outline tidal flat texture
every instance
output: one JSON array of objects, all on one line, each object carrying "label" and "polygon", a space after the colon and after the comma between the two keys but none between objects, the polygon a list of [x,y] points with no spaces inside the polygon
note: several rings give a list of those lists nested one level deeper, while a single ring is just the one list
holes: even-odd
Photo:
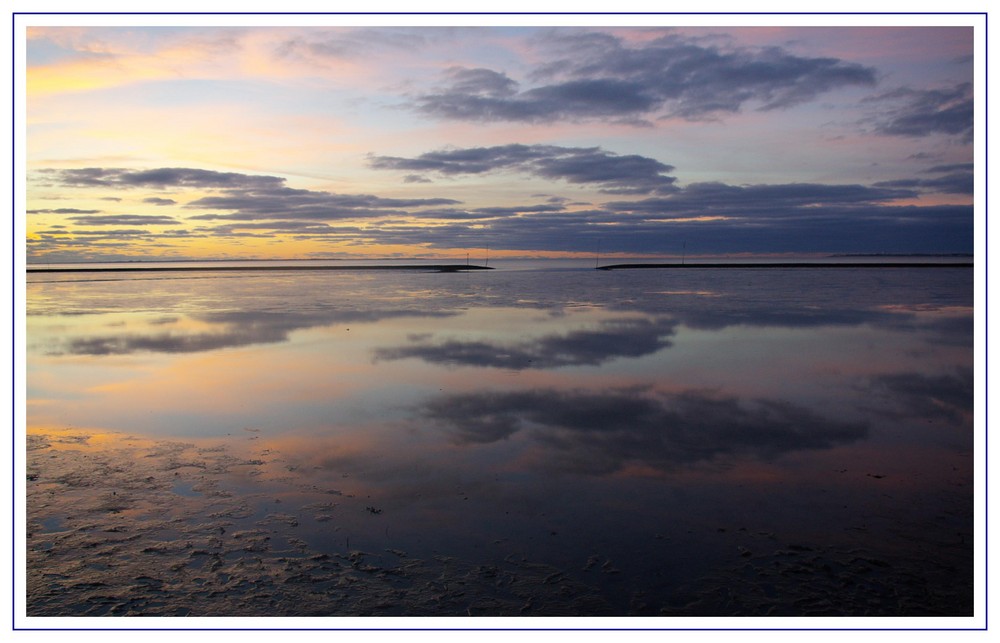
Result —
[{"label": "tidal flat texture", "polygon": [[[960,534],[915,534],[909,554],[890,554],[858,543],[830,545],[742,527],[699,534],[732,548],[727,562],[708,575],[692,577],[670,589],[635,587],[623,597],[605,593],[610,586],[628,587],[616,562],[597,546],[576,569],[530,559],[496,542],[485,558],[454,557],[442,552],[417,557],[395,547],[353,549],[344,528],[364,519],[385,528],[384,545],[397,544],[390,534],[394,519],[350,492],[318,487],[294,472],[280,453],[267,449],[232,448],[74,432],[31,435],[30,454],[29,595],[31,615],[292,616],[365,615],[577,616],[582,615],[961,615],[969,598],[967,588],[953,582],[966,544]],[[921,559],[921,548],[948,552],[945,560]],[[672,539],[653,533],[652,538],[664,553],[673,548]],[[124,444],[112,448],[92,447],[106,439]],[[865,534],[866,526],[844,527]],[[317,534],[327,544],[316,547]]]},{"label": "tidal flat texture", "polygon": [[546,266],[471,274],[359,273],[219,275],[196,278],[124,275],[105,280],[32,274],[28,283],[27,596],[29,616],[963,616],[973,614],[973,412],[972,271],[964,268],[930,270],[604,271]]}]

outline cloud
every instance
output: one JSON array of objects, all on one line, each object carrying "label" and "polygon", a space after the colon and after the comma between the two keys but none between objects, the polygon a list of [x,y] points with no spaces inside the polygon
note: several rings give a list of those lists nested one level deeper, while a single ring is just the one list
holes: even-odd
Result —
[{"label": "cloud", "polygon": [[348,195],[283,187],[273,188],[259,189],[241,189],[227,190],[222,196],[207,196],[188,203],[185,207],[191,209],[230,210],[231,214],[208,214],[190,216],[191,220],[218,220],[241,221],[293,219],[298,220],[328,220],[381,217],[392,215],[407,215],[409,208],[457,204],[461,201],[445,198],[405,199],[384,198],[373,195]]},{"label": "cloud", "polygon": [[119,225],[177,225],[179,222],[169,216],[149,215],[126,215],[82,216],[78,216],[70,217],[71,220],[80,225],[102,226]]},{"label": "cloud", "polygon": [[944,166],[936,166],[924,171],[923,174],[939,174],[933,178],[916,177],[875,183],[872,187],[896,189],[908,189],[923,193],[973,195],[975,179],[972,164],[956,164]]},{"label": "cloud", "polygon": [[[212,213],[188,217],[195,220],[218,220],[241,221],[294,219],[299,220],[331,220],[347,218],[364,218],[409,214],[406,209],[458,204],[457,200],[445,198],[405,199],[382,198],[372,195],[349,195],[285,187],[285,179],[274,176],[218,172],[193,168],[164,168],[141,170],[117,168],[79,168],[75,169],[43,169],[38,172],[65,187],[184,188],[214,189],[222,194],[202,197],[185,205],[189,209],[227,210],[229,214]],[[175,203],[172,199],[149,198],[146,202],[162,205]]]},{"label": "cloud", "polygon": [[101,212],[101,210],[88,210],[72,208],[60,208],[58,209],[41,209],[27,210],[26,214],[96,214]]},{"label": "cloud", "polygon": [[140,229],[115,229],[113,230],[75,230],[73,233],[74,236],[83,237],[89,237],[93,240],[95,239],[129,237],[147,237],[151,234],[148,230]]},{"label": "cloud", "polygon": [[593,214],[594,232],[603,234],[605,250],[617,249],[632,236],[631,247],[638,244],[638,235],[648,235],[641,240],[651,249],[659,245],[665,253],[671,237],[670,253],[679,250],[678,236],[688,241],[688,250],[695,246],[706,252],[970,252],[972,248],[973,210],[971,205],[918,206],[892,204],[899,199],[912,199],[920,194],[915,185],[881,185],[771,184],[738,186],[721,183],[694,183],[673,194],[634,201],[616,201],[603,204],[606,215]]},{"label": "cloud", "polygon": [[[878,183],[874,185],[805,183],[734,185],[721,182],[700,182],[681,187],[666,172],[674,169],[649,157],[623,157],[599,149],[514,144],[494,147],[445,149],[410,157],[370,156],[371,167],[455,176],[514,171],[554,180],[564,180],[598,186],[605,192],[652,195],[646,199],[608,202],[593,209],[519,212],[516,220],[489,222],[489,235],[498,242],[493,246],[524,250],[575,250],[672,253],[679,250],[678,237],[697,245],[701,252],[970,252],[972,211],[970,206],[895,206],[894,201],[914,199],[927,192],[969,194],[973,185],[970,164],[934,167],[927,171],[941,176]],[[482,239],[482,232],[468,232],[454,226],[426,230],[425,241],[436,246],[450,234],[456,248]],[[480,219],[487,209],[438,211],[439,218]],[[397,241],[417,230],[396,229]]]},{"label": "cloud", "polygon": [[517,83],[503,73],[483,68],[470,69],[459,67],[452,67],[446,71],[446,75],[451,79],[452,89],[460,93],[494,97],[508,97],[517,94]]},{"label": "cloud", "polygon": [[620,155],[605,151],[598,147],[586,148],[537,145],[510,144],[501,146],[451,149],[428,152],[414,158],[408,158],[373,155],[369,157],[369,166],[375,169],[405,170],[423,173],[432,172],[445,176],[476,175],[504,171],[514,171],[550,180],[562,180],[570,183],[595,185],[602,192],[616,194],[665,194],[674,191],[675,178],[666,174],[675,168],[651,158],[638,155]]},{"label": "cloud", "polygon": [[561,57],[536,67],[526,75],[536,86],[526,88],[504,73],[484,68],[448,68],[443,88],[417,96],[415,109],[431,116],[453,120],[547,122],[566,120],[608,119],[639,124],[649,117],[666,116],[698,120],[739,112],[750,104],[761,110],[783,109],[812,100],[822,94],[844,86],[872,86],[877,82],[874,69],[830,57],[800,57],[777,47],[758,48],[709,46],[697,40],[672,35],[634,46],[610,34],[552,31],[537,41]]},{"label": "cloud", "polygon": [[725,458],[774,458],[794,451],[824,449],[867,437],[867,425],[827,419],[807,409],[782,400],[761,399],[750,402],[706,392],[655,393],[639,390],[609,391],[540,389],[527,391],[486,391],[435,397],[420,408],[421,416],[440,424],[458,445],[488,444],[512,437],[520,432],[547,451],[545,460],[575,471],[593,474],[609,474],[636,463],[667,472],[683,465]]},{"label": "cloud", "polygon": [[623,319],[601,323],[599,328],[591,330],[576,330],[565,334],[549,335],[512,344],[505,344],[482,340],[450,340],[435,344],[422,343],[418,345],[376,349],[376,359],[387,360],[418,358],[430,363],[510,369],[520,370],[530,368],[538,369],[580,365],[597,365],[622,357],[639,357],[654,353],[671,345],[668,338],[675,333],[676,322],[669,320]]},{"label": "cloud", "polygon": [[[678,200],[660,199],[608,203],[601,209],[534,213],[529,215],[495,218],[475,227],[457,214],[451,223],[434,225],[395,223],[391,226],[368,226],[368,234],[386,244],[416,244],[443,249],[484,247],[532,252],[554,251],[587,252],[603,255],[614,252],[680,255],[682,243],[686,243],[687,254],[760,252],[771,253],[965,253],[973,251],[973,209],[972,205],[904,206],[858,201],[823,205],[805,196],[785,204],[749,200],[741,206],[737,198],[701,203],[690,195]],[[872,191],[885,194],[891,190]]]},{"label": "cloud", "polygon": [[[349,231],[356,234],[360,229],[353,227],[345,227],[339,226],[335,228],[321,222],[290,220],[280,221],[241,221],[214,226],[206,226],[198,227],[197,230],[221,234],[230,233],[239,230],[247,231],[256,230],[271,232],[302,233],[306,232],[313,233],[338,232]],[[194,219],[199,217],[190,217]]]},{"label": "cloud", "polygon": [[222,172],[190,168],[163,168],[140,170],[117,168],[102,168],[92,167],[71,169],[42,169],[38,172],[53,179],[63,186],[70,187],[79,187],[164,188],[173,187],[180,188],[261,189],[281,187],[286,179],[272,176]]},{"label": "cloud", "polygon": [[973,88],[971,83],[960,83],[950,88],[926,90],[901,88],[870,98],[868,102],[888,103],[898,105],[887,110],[886,116],[879,118],[874,131],[884,135],[912,137],[921,137],[942,133],[956,136],[968,144],[972,141],[974,122]]},{"label": "cloud", "polygon": [[373,56],[385,54],[387,49],[393,54],[412,52],[426,45],[436,32],[432,30],[386,29],[363,28],[365,29],[314,29],[299,32],[296,36],[280,42],[274,49],[276,55],[283,59],[311,64],[334,64],[342,60],[368,59]]},{"label": "cloud", "polygon": [[426,219],[469,220],[488,220],[512,217],[519,217],[541,213],[563,212],[566,208],[560,204],[547,203],[522,206],[496,207],[488,207],[469,209],[431,209],[423,210],[418,213],[419,217]]},{"label": "cloud", "polygon": [[[76,188],[81,180],[127,185],[155,183],[164,189],[194,182],[212,193],[183,205],[191,212],[187,222],[205,222],[190,235],[272,238],[288,235],[295,240],[346,240],[356,245],[393,244],[445,249],[482,247],[529,252],[558,251],[676,254],[685,242],[690,253],[775,252],[971,252],[973,246],[972,205],[899,206],[894,201],[915,199],[927,191],[962,193],[970,187],[971,176],[965,163],[934,167],[911,179],[873,185],[800,183],[739,185],[705,181],[678,187],[666,171],[674,169],[649,157],[618,155],[595,148],[517,145],[439,150],[410,158],[372,156],[368,162],[378,168],[463,177],[511,170],[542,178],[590,185],[605,192],[646,196],[635,200],[613,200],[596,207],[541,195],[542,203],[471,208],[450,207],[461,202],[447,198],[388,198],[370,194],[344,194],[287,187],[282,178],[173,168],[139,171],[115,169],[48,170],[47,175]],[[76,225],[175,225],[178,220],[150,215],[79,215],[72,219]],[[37,238],[29,245],[34,256],[58,251],[59,240],[51,235]]]},{"label": "cloud", "polygon": [[[634,84],[613,79],[574,80],[555,85],[536,88],[519,94],[484,91],[481,85],[470,85],[465,77],[471,72],[484,72],[488,70],[461,70],[448,73],[453,84],[440,93],[422,95],[417,102],[417,110],[432,116],[454,120],[550,122],[561,119],[625,118],[647,113],[659,105],[653,97],[643,94]],[[516,82],[501,74],[503,80],[495,82],[493,86],[517,86]]]},{"label": "cloud", "polygon": [[153,205],[162,206],[173,205],[177,203],[175,200],[167,198],[151,197],[143,199],[143,203],[148,203]]},{"label": "cloud", "polygon": [[924,193],[957,194],[970,195],[974,194],[974,175],[972,171],[954,171],[932,179],[917,178],[878,182],[873,185],[877,187],[909,189],[919,190]]},{"label": "cloud", "polygon": [[735,216],[751,216],[759,214],[768,218],[784,218],[790,216],[821,216],[823,206],[867,206],[871,204],[915,197],[918,193],[913,189],[893,187],[872,187],[860,185],[799,183],[781,184],[733,185],[718,182],[702,182],[691,184],[673,194],[660,198],[606,203],[605,207],[614,212],[629,212],[668,219],[709,214],[723,214]]},{"label": "cloud", "polygon": [[[648,199],[610,201],[597,208],[570,210],[558,199],[559,210],[531,207],[460,210],[426,210],[425,215],[454,221],[487,219],[494,214],[487,231],[492,247],[526,250],[571,250],[678,253],[682,239],[703,252],[769,251],[774,252],[961,252],[970,250],[972,211],[970,206],[896,206],[894,201],[911,200],[928,191],[966,191],[971,185],[971,177],[964,167],[946,168],[952,172],[907,182],[885,182],[874,185],[802,183],[734,185],[721,182],[703,182],[680,186],[655,171],[636,171],[619,157],[596,148],[567,148],[552,146],[507,145],[494,147],[446,149],[409,158],[374,156],[368,162],[378,169],[416,170],[450,176],[473,175],[513,170],[549,178],[571,177],[578,181],[616,181],[615,191],[638,193],[656,190]],[[463,229],[459,225],[431,228],[401,227],[381,232],[395,243],[415,242],[417,236],[436,247],[459,247],[484,244],[484,230]]]},{"label": "cloud", "polygon": [[942,173],[965,172],[970,172],[974,171],[974,163],[958,163],[956,164],[942,165],[934,166],[924,171],[927,173]]}]

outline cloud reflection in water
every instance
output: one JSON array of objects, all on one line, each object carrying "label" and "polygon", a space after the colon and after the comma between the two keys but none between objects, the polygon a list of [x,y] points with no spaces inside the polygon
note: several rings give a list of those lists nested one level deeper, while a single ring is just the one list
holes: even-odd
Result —
[{"label": "cloud reflection in water", "polygon": [[652,354],[671,345],[668,337],[675,334],[677,322],[667,319],[623,319],[603,322],[598,328],[571,331],[564,334],[552,334],[513,344],[479,340],[470,341],[450,340],[440,343],[375,349],[376,358],[382,360],[396,360],[410,358],[418,358],[431,363],[513,369],[538,368],[555,368],[574,365],[597,365],[619,357],[639,357]]},{"label": "cloud reflection in water", "polygon": [[973,409],[974,379],[972,369],[960,368],[953,374],[929,375],[918,373],[891,373],[872,378],[870,389],[875,397],[886,402],[890,408],[878,408],[875,412],[892,417],[917,418],[928,420],[935,419],[958,425],[971,422]]},{"label": "cloud reflection in water", "polygon": [[[119,355],[143,352],[168,353],[196,353],[234,347],[288,342],[290,332],[339,323],[372,323],[385,319],[405,317],[446,317],[455,314],[450,312],[415,312],[411,310],[328,310],[312,313],[279,312],[242,310],[192,315],[192,319],[218,328],[205,332],[186,332],[124,333],[60,339],[55,347],[49,350],[50,355],[70,354],[75,355]],[[151,320],[149,325],[163,325],[162,320]]]},{"label": "cloud reflection in water", "polygon": [[734,397],[694,391],[679,393],[652,393],[640,390],[597,391],[554,389],[506,392],[485,391],[438,397],[424,404],[422,415],[443,425],[458,445],[486,444],[502,440],[524,430],[537,443],[560,454],[560,465],[582,473],[603,474],[620,470],[629,463],[640,463],[661,470],[726,456],[772,458],[797,450],[822,449],[859,440],[868,435],[867,424],[827,419],[806,408],[783,400],[761,399],[748,403]]}]

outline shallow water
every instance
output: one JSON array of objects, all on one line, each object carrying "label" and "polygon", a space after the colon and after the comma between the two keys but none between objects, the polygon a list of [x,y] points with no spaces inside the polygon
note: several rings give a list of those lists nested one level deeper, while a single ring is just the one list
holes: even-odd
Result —
[{"label": "shallow water", "polygon": [[379,273],[118,274],[111,278],[33,274],[28,276],[28,615],[50,615],[905,615],[970,615],[973,601],[973,301],[971,269],[777,269],[602,272],[571,264],[555,271],[528,265],[473,274]]}]

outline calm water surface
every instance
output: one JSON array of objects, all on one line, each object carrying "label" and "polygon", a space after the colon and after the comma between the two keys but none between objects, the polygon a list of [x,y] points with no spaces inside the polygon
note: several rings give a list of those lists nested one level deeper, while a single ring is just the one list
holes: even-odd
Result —
[{"label": "calm water surface", "polygon": [[585,261],[555,269],[522,264],[481,273],[361,272],[28,275],[28,615],[646,615],[968,615],[972,613],[973,276],[972,269],[752,269],[600,272]]}]

